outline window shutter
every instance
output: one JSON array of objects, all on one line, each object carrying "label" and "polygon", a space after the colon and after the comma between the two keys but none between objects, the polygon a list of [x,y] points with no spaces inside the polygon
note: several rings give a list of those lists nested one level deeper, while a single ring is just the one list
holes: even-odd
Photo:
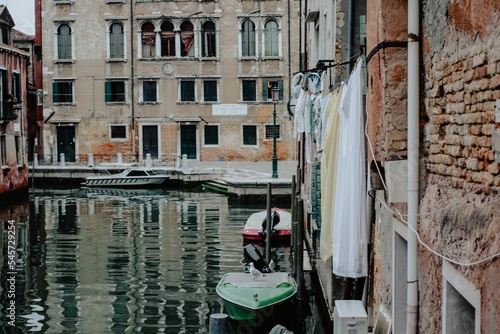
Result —
[{"label": "window shutter", "polygon": [[279,96],[279,100],[282,101],[283,101],[284,88],[283,85],[283,80],[278,80]]},{"label": "window shutter", "polygon": [[59,87],[57,82],[53,82],[53,102],[56,103],[60,102],[59,99]]},{"label": "window shutter", "polygon": [[268,80],[263,80],[262,87],[262,101],[268,101]]},{"label": "window shutter", "polygon": [[111,96],[111,82],[107,81],[109,82],[105,82],[105,102],[110,102],[112,101]]}]

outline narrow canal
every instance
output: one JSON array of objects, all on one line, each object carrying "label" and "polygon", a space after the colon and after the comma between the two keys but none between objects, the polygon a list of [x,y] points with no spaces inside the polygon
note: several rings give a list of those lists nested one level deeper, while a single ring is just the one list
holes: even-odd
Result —
[{"label": "narrow canal", "polygon": [[[0,216],[2,220],[2,252],[0,259],[3,265],[0,286],[0,327],[7,332],[12,316],[8,309],[10,298],[9,272],[15,272],[15,325],[21,332],[64,333],[208,333],[210,314],[224,312],[221,301],[214,290],[223,273],[244,271],[242,229],[247,217],[263,207],[239,204],[230,204],[225,196],[212,193],[171,190],[67,190],[36,190],[30,194],[30,201],[13,206],[1,205]],[[313,289],[309,286],[306,294],[308,300],[300,305],[300,315],[290,315],[295,321],[283,325],[295,333],[327,333],[318,315]],[[272,256],[280,271],[291,271],[291,250],[286,244],[272,249]],[[17,257],[15,270],[9,270],[8,241],[8,224],[13,221],[16,227]],[[233,325],[228,333],[250,333],[251,329]]]}]

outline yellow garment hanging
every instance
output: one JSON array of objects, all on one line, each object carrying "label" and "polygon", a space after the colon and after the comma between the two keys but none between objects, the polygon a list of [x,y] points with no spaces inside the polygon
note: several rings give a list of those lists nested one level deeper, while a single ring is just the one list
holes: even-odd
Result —
[{"label": "yellow garment hanging", "polygon": [[325,109],[326,123],[324,131],[323,152],[321,159],[321,212],[322,222],[320,240],[320,255],[322,260],[326,262],[330,261],[332,257],[333,210],[335,199],[335,183],[338,149],[339,118],[338,113],[342,93],[344,85],[332,92]]}]

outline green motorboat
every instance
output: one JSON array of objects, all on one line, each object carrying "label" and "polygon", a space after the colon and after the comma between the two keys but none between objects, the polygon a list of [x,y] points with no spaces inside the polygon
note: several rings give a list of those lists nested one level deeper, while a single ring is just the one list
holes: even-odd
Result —
[{"label": "green motorboat", "polygon": [[221,279],[216,287],[216,291],[223,301],[226,311],[231,319],[236,320],[255,320],[262,317],[269,318],[276,314],[291,301],[291,297],[295,295],[297,291],[297,285],[295,280],[289,273],[281,272],[277,272],[267,273],[262,276],[256,277],[249,273],[234,273],[226,273]]}]

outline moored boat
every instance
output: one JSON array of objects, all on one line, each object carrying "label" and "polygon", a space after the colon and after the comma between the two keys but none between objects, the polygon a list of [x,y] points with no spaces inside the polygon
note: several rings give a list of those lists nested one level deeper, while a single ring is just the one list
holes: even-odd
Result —
[{"label": "moored boat", "polygon": [[[279,208],[271,208],[271,215],[272,224],[271,231],[271,241],[286,241],[290,240],[291,234],[291,214],[289,211]],[[266,230],[267,210],[263,210],[253,214],[247,219],[242,232],[243,238],[247,240],[265,241],[266,237]]]},{"label": "moored boat", "polygon": [[170,178],[170,174],[158,174],[151,169],[137,168],[129,168],[120,173],[98,176],[87,177],[82,185],[88,187],[101,187],[99,188],[108,187],[124,188],[145,187],[152,187],[161,185]]},{"label": "moored boat", "polygon": [[279,311],[281,307],[285,307],[285,304],[291,302],[292,297],[297,293],[297,285],[291,274],[284,272],[279,272],[267,273],[262,276],[256,277],[249,273],[241,273],[233,272],[225,274],[219,282],[216,288],[217,293],[223,301],[227,313],[230,318],[234,320],[255,320],[264,317],[268,318]]},{"label": "moored boat", "polygon": [[287,314],[288,308],[292,302],[292,297],[297,293],[297,285],[295,280],[290,273],[284,272],[273,272],[274,266],[272,259],[269,264],[265,261],[261,253],[255,245],[246,245],[244,248],[244,257],[249,266],[248,272],[233,272],[224,274],[216,288],[216,292],[222,300],[226,311],[228,315],[232,320],[239,321],[244,321],[255,324],[262,324],[265,319],[275,319]]}]

